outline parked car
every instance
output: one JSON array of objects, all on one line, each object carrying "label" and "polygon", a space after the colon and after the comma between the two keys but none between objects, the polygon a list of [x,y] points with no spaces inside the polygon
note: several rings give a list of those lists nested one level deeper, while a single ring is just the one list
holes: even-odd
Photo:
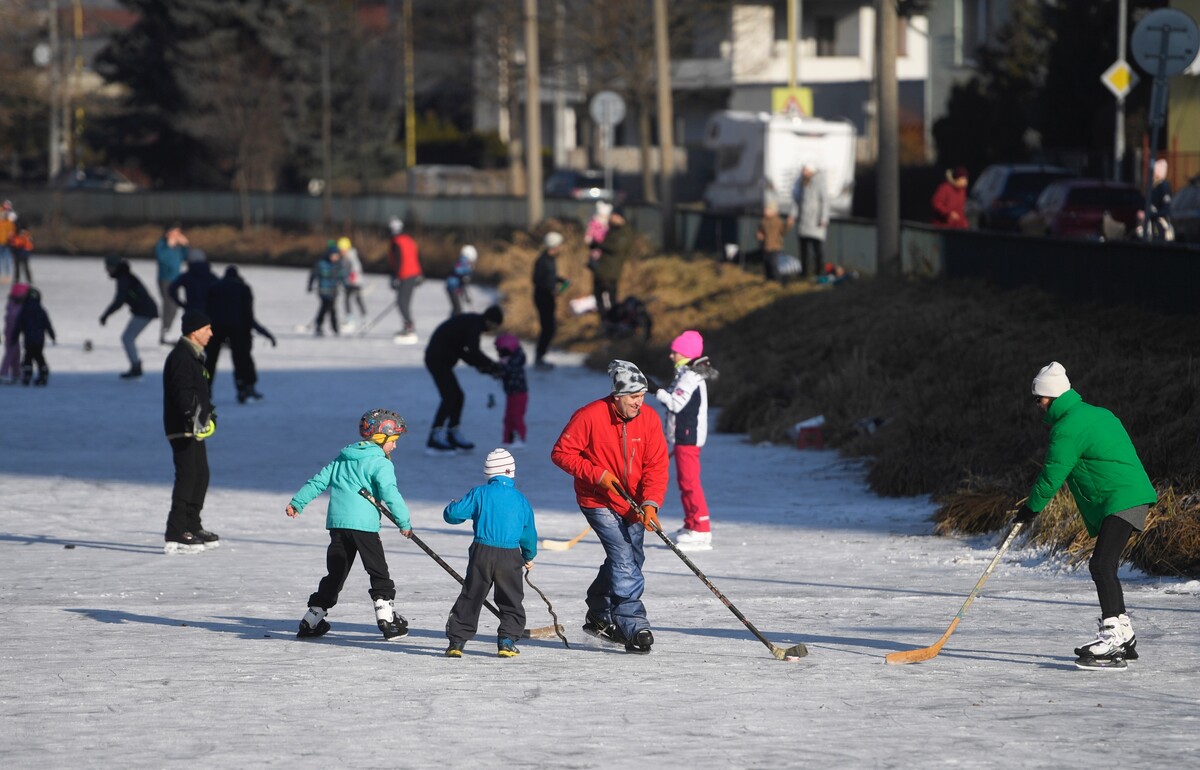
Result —
[{"label": "parked car", "polygon": [[1113,239],[1135,231],[1145,198],[1135,187],[1124,183],[1091,179],[1075,179],[1051,183],[1038,197],[1035,209],[1022,216],[1019,222],[1021,233],[1072,238]]},{"label": "parked car", "polygon": [[131,193],[139,189],[137,185],[118,171],[105,167],[80,167],[80,168],[64,170],[55,180],[55,185],[70,190],[105,190],[120,193]]},{"label": "parked car", "polygon": [[1038,197],[1047,186],[1054,182],[1078,177],[1077,173],[1068,169],[1055,166],[1031,164],[1000,164],[986,167],[971,187],[965,206],[968,222],[982,230],[1019,231],[1019,219],[1034,208]]},{"label": "parked car", "polygon": [[1174,229],[1176,241],[1194,245],[1200,245],[1200,175],[1193,178],[1172,197],[1170,217]]},{"label": "parked car", "polygon": [[603,171],[595,170],[583,170],[561,169],[552,173],[546,180],[543,194],[548,198],[565,198],[583,201],[605,200],[610,202],[621,203],[624,199],[624,194],[616,188],[615,181],[611,190],[605,186],[605,175]]}]

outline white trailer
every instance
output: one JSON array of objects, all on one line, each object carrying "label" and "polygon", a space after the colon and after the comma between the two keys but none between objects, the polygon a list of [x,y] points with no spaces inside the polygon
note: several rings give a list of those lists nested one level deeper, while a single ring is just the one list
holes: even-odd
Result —
[{"label": "white trailer", "polygon": [[704,199],[709,209],[732,212],[760,212],[769,202],[776,202],[784,216],[792,210],[792,187],[804,165],[812,165],[819,171],[827,187],[833,216],[848,216],[851,209],[854,180],[856,132],[850,121],[792,117],[740,111],[720,111],[711,116],[705,128],[705,146],[716,152],[716,175],[706,188]]}]

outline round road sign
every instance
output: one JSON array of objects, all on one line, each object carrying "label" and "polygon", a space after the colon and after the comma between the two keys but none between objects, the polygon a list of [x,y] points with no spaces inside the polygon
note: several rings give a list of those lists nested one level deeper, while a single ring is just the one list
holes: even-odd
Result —
[{"label": "round road sign", "polygon": [[1129,46],[1134,59],[1146,73],[1156,77],[1178,75],[1191,64],[1200,48],[1200,30],[1192,18],[1178,9],[1162,8],[1148,14],[1135,26]]},{"label": "round road sign", "polygon": [[625,115],[625,103],[621,96],[614,92],[605,90],[598,93],[592,98],[589,107],[589,111],[592,118],[601,125],[614,126],[620,123]]}]

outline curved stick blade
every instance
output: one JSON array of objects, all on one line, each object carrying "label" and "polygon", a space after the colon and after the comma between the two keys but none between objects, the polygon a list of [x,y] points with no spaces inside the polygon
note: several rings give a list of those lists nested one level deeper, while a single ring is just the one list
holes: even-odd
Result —
[{"label": "curved stick blade", "polygon": [[884,660],[888,664],[903,664],[923,662],[936,657],[956,627],[961,619],[956,617],[943,635],[934,645],[914,650],[894,652],[887,655]]}]

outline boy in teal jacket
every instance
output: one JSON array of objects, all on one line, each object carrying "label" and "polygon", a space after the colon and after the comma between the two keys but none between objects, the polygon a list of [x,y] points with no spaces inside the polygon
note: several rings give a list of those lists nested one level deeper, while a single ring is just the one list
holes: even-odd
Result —
[{"label": "boy in teal jacket", "polygon": [[1087,404],[1071,386],[1063,366],[1055,361],[1041,369],[1033,381],[1032,392],[1050,427],[1049,445],[1043,466],[1025,503],[1014,521],[1028,524],[1041,512],[1065,482],[1072,493],[1089,534],[1097,538],[1088,566],[1097,589],[1102,615],[1097,639],[1075,650],[1080,668],[1125,668],[1125,661],[1137,659],[1136,640],[1126,609],[1117,572],[1121,554],[1134,530],[1143,531],[1149,507],[1157,502],[1156,493],[1123,425],[1109,410]]},{"label": "boy in teal jacket", "polygon": [[374,602],[378,627],[388,641],[407,636],[408,621],[394,611],[395,585],[390,577],[380,536],[380,514],[374,505],[358,493],[364,488],[387,506],[404,537],[412,535],[408,509],[398,490],[395,471],[390,458],[399,437],[407,431],[403,418],[391,410],[375,409],[362,416],[358,429],[363,440],[344,447],[337,457],[314,476],[297,492],[286,508],[287,515],[294,518],[314,499],[327,489],[331,490],[326,522],[331,537],[326,557],[328,574],[320,581],[318,589],[309,598],[307,611],[299,625],[298,638],[322,637],[331,627],[324,617],[335,604],[356,556],[361,554],[363,567],[370,576],[370,596]]},{"label": "boy in teal jacket", "polygon": [[455,525],[472,519],[475,536],[469,551],[469,563],[463,587],[450,613],[446,627],[449,645],[445,653],[446,657],[461,658],[464,645],[476,635],[480,611],[489,591],[495,585],[494,599],[500,615],[498,634],[498,657],[516,657],[519,653],[514,641],[522,636],[526,620],[523,602],[522,568],[531,569],[536,555],[537,536],[532,508],[523,494],[514,488],[515,462],[509,451],[499,448],[489,453],[483,467],[488,482],[469,491],[461,500],[453,501],[444,508],[443,519]]}]

